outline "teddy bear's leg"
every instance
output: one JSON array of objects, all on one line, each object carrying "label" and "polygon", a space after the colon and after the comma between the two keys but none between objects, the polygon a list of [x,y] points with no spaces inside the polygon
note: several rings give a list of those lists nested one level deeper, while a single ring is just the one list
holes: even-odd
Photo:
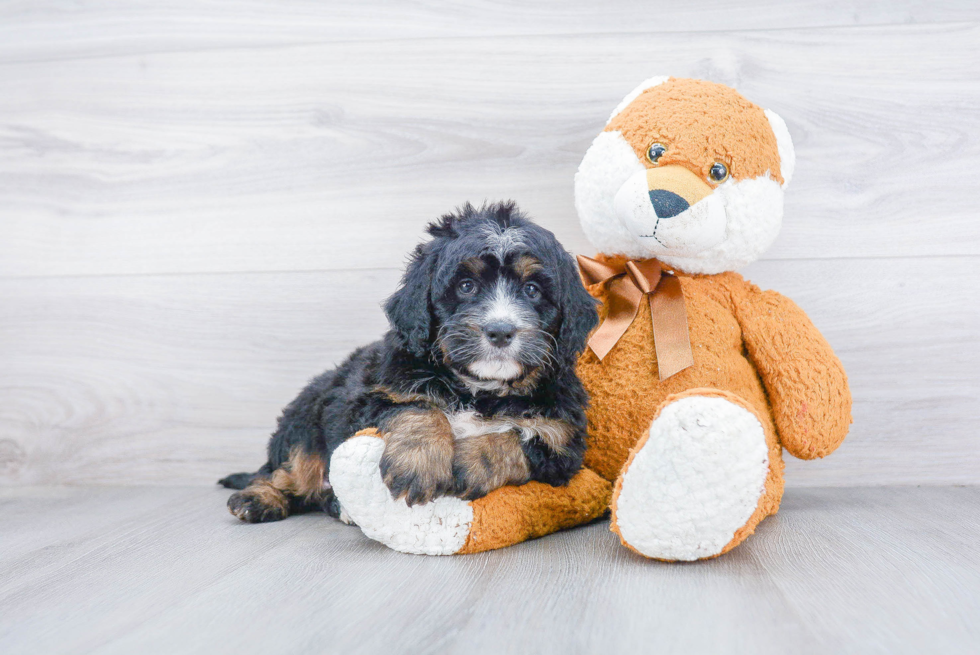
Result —
[{"label": "teddy bear's leg", "polygon": [[599,517],[608,509],[612,484],[585,468],[564,488],[533,482],[517,487],[503,487],[476,501],[466,501],[453,497],[443,497],[421,505],[408,506],[404,499],[394,500],[380,475],[379,464],[385,443],[372,431],[364,431],[348,440],[334,451],[330,462],[329,480],[346,516],[360,527],[365,535],[398,551],[417,554],[442,555],[472,553],[499,548],[587,522]]},{"label": "teddy bear's leg", "polygon": [[648,431],[633,448],[614,488],[612,527],[626,546],[647,557],[666,560],[693,560],[721,555],[744,540],[764,517],[777,511],[782,492],[782,467],[781,452],[770,421],[741,398],[731,393],[710,389],[694,389],[665,399]]}]

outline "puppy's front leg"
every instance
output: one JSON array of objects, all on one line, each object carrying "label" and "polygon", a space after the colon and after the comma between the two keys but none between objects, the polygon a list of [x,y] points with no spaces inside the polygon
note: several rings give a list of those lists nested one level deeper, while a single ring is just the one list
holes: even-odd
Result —
[{"label": "puppy's front leg", "polygon": [[449,423],[444,413],[436,409],[425,409],[413,408],[400,411],[387,421],[384,427],[385,447],[380,463],[380,470],[384,481],[395,499],[404,496],[409,506],[428,502],[439,496],[451,494],[454,489],[452,468],[453,458],[453,434]]},{"label": "puppy's front leg", "polygon": [[520,485],[530,480],[530,466],[521,446],[520,438],[515,431],[466,437],[457,441],[453,467],[457,495],[468,500],[474,500],[482,497],[494,490],[505,485]]}]

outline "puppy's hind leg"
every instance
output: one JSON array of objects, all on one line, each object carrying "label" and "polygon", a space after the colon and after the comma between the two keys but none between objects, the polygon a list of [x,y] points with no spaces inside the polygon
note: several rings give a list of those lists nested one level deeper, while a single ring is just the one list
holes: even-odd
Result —
[{"label": "puppy's hind leg", "polygon": [[288,460],[268,477],[257,477],[244,489],[232,495],[228,501],[229,511],[241,520],[251,523],[277,521],[287,518],[290,514],[319,509],[329,510],[333,493],[326,481],[326,465],[319,455],[307,453],[302,448],[293,448]]},{"label": "puppy's hind leg", "polygon": [[272,467],[269,463],[265,463],[258,471],[252,473],[244,472],[230,474],[216,482],[226,488],[240,490],[244,489],[258,479],[270,477],[272,471]]}]

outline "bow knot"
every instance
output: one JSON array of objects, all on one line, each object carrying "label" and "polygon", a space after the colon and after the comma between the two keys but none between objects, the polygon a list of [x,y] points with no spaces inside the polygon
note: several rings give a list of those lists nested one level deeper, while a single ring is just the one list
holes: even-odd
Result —
[{"label": "bow knot", "polygon": [[589,346],[601,361],[625,333],[637,315],[644,295],[649,300],[660,381],[664,380],[694,364],[682,290],[676,275],[664,271],[661,262],[655,259],[631,260],[617,267],[580,255],[577,259],[584,278],[589,285],[608,281],[607,316],[589,340]]}]

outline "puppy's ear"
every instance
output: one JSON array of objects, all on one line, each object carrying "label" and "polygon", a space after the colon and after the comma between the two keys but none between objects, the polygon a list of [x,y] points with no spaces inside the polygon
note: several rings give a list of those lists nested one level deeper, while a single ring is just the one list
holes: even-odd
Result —
[{"label": "puppy's ear", "polygon": [[561,292],[560,297],[562,320],[558,336],[558,355],[564,361],[574,365],[578,357],[585,348],[589,335],[598,323],[597,301],[587,291],[583,285],[575,261],[567,252],[561,250],[558,267]]},{"label": "puppy's ear", "polygon": [[432,325],[432,317],[430,305],[430,291],[436,257],[432,252],[432,242],[418,246],[413,254],[402,280],[400,288],[384,302],[384,310],[393,329],[399,338],[401,346],[418,357],[424,357],[429,348]]}]

